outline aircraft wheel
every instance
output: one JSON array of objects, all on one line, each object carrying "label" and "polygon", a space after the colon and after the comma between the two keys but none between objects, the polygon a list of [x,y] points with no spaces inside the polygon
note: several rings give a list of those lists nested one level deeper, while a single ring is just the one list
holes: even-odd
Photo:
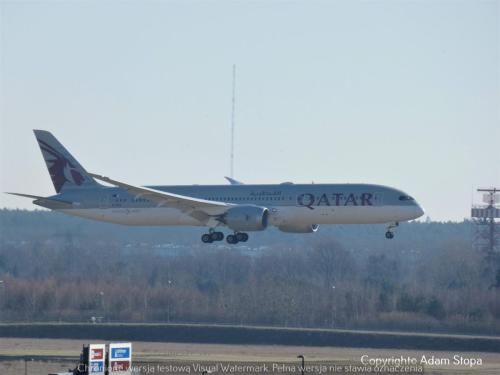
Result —
[{"label": "aircraft wheel", "polygon": [[226,238],[227,243],[232,244],[236,244],[238,241],[237,237],[234,235],[228,235]]},{"label": "aircraft wheel", "polygon": [[203,234],[201,237],[202,242],[205,243],[209,243],[213,242],[211,234]]},{"label": "aircraft wheel", "polygon": [[220,236],[221,232],[213,232],[209,234],[211,239],[211,243],[213,241],[219,241],[221,240]]},{"label": "aircraft wheel", "polygon": [[239,242],[245,242],[247,241],[249,237],[247,233],[238,233],[237,232],[236,237]]},{"label": "aircraft wheel", "polygon": [[388,231],[385,233],[385,237],[388,239],[392,239],[394,237],[394,233],[390,231]]}]

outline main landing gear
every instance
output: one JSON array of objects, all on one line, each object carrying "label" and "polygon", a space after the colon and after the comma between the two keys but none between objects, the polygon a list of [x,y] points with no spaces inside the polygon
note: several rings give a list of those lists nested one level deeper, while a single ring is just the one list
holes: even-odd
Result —
[{"label": "main landing gear", "polygon": [[232,235],[228,235],[226,238],[227,243],[231,244],[235,244],[239,242],[245,242],[247,241],[249,237],[247,233],[239,232],[234,232],[236,233]]},{"label": "main landing gear", "polygon": [[202,242],[205,243],[211,243],[215,241],[221,241],[224,239],[224,235],[223,232],[217,232],[212,229],[208,232],[210,233],[203,234],[201,237]]},{"label": "main landing gear", "polygon": [[[221,241],[224,239],[224,235],[222,232],[218,232],[213,229],[210,229],[209,233],[206,233],[201,236],[202,243],[211,243],[217,241]],[[227,243],[232,244],[236,244],[239,242],[246,242],[249,238],[249,234],[242,232],[236,232],[233,234],[229,234],[226,238]]]},{"label": "main landing gear", "polygon": [[395,223],[390,224],[387,229],[387,233],[386,231],[385,236],[387,239],[391,239],[394,238],[394,234],[392,230],[392,229],[397,227],[398,225],[399,227],[399,222],[395,222]]}]

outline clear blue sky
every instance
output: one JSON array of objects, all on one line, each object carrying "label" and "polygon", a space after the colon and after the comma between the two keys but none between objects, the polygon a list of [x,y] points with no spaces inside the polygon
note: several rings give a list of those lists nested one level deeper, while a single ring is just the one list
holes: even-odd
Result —
[{"label": "clear blue sky", "polygon": [[[237,93],[235,177],[249,183],[310,182],[367,182],[385,184],[403,189],[416,197],[433,220],[459,220],[468,216],[473,187],[500,185],[500,72],[499,1],[323,1],[202,2],[182,1],[145,2],[97,1],[2,1],[1,6],[0,190],[49,195],[55,193],[31,130],[35,128],[51,130],[88,170],[137,184],[220,184],[229,171],[232,63],[237,64]],[[0,194],[0,207],[34,208],[30,201]]]}]

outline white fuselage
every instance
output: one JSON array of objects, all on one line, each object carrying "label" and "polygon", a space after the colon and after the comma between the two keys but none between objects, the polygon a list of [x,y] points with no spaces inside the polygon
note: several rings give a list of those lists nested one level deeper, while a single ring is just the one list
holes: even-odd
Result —
[{"label": "white fuselage", "polygon": [[[370,224],[409,220],[420,216],[418,210],[413,207],[388,206],[380,207],[319,207],[312,210],[302,207],[272,207],[268,207],[270,212],[269,223],[274,226],[289,225],[336,224]],[[82,209],[63,209],[58,211],[72,215],[95,220],[133,226],[166,226],[170,225],[191,226],[197,226],[201,225],[196,219],[175,209],[160,207],[150,208],[104,208]]]},{"label": "white fuselage", "polygon": [[[415,219],[422,215],[423,211],[416,202],[399,200],[402,196],[410,198],[402,192],[385,186],[361,184],[324,185],[256,185],[209,187],[205,186],[175,187],[156,187],[186,195],[209,200],[223,201],[236,205],[250,205],[268,208],[269,214],[269,224],[275,226],[301,226],[319,224],[363,224],[396,222]],[[88,193],[88,197],[81,190],[72,195],[70,191],[66,196],[72,203],[69,207],[52,208],[67,214],[95,220],[133,226],[165,226],[169,225],[192,226],[210,225],[201,222],[187,212],[155,204],[144,199],[138,199],[119,189],[113,188],[106,188]]]}]

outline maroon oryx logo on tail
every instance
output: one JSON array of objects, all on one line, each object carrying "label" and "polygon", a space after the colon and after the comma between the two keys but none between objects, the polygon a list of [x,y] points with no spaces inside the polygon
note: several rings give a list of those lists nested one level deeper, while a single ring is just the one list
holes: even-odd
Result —
[{"label": "maroon oryx logo on tail", "polygon": [[57,193],[59,193],[65,183],[68,182],[79,186],[83,183],[85,179],[72,163],[63,155],[47,143],[39,139],[40,147],[42,150],[52,180]]}]

